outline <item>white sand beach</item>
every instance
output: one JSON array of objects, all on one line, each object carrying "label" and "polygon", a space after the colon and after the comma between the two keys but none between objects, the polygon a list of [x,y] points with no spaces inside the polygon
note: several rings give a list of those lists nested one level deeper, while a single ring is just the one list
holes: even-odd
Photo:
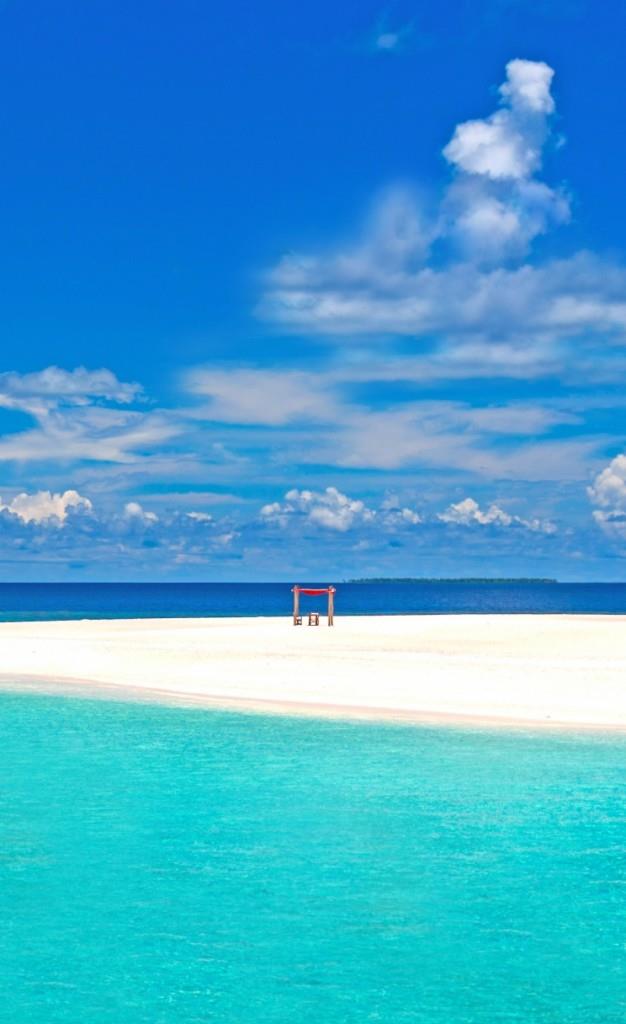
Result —
[{"label": "white sand beach", "polygon": [[0,624],[1,679],[6,687],[58,686],[77,692],[86,685],[104,694],[149,699],[175,699],[212,705],[298,714],[402,719],[420,721],[467,719],[485,722],[626,728],[626,616],[470,615],[430,616],[339,617],[334,627],[293,627],[289,618],[120,620]]}]

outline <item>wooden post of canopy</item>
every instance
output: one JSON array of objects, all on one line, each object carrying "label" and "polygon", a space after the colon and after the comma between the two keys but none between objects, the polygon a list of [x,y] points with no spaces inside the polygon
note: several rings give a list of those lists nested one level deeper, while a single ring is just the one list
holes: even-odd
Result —
[{"label": "wooden post of canopy", "polygon": [[328,626],[334,626],[334,600],[335,588],[331,586],[328,589],[328,609],[327,622]]},{"label": "wooden post of canopy", "polygon": [[301,624],[299,609],[299,605],[300,589],[298,585],[297,585],[292,588],[293,596],[293,624],[297,625]]}]

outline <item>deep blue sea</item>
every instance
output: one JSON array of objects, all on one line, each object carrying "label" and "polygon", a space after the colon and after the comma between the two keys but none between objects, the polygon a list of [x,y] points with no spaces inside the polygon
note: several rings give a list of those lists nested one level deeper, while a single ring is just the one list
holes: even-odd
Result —
[{"label": "deep blue sea", "polygon": [[537,734],[317,721],[40,695],[0,694],[0,1020],[12,1024],[523,1024],[623,1024],[626,1019],[626,739],[601,735]]},{"label": "deep blue sea", "polygon": [[[208,616],[287,616],[291,610],[291,583],[0,583],[0,620],[81,619],[81,618],[183,617]],[[337,584],[336,614],[418,614],[418,613],[604,613],[604,614],[626,614],[626,583],[471,583],[373,584],[343,584],[336,581],[308,582],[309,586]],[[301,597],[302,608],[323,608],[324,599]]]}]

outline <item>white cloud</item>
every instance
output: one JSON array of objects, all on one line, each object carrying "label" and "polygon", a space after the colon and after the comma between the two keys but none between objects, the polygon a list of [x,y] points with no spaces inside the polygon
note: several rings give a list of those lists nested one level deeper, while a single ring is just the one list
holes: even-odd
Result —
[{"label": "white cloud", "polygon": [[293,489],[286,493],[284,502],[273,502],[263,506],[260,513],[262,520],[269,523],[273,523],[285,529],[288,525],[304,521],[320,528],[343,533],[357,527],[377,525],[386,529],[393,529],[402,526],[414,526],[422,522],[421,516],[413,509],[401,506],[393,499],[386,499],[378,510],[371,509],[361,500],[350,498],[331,485],[321,492]]},{"label": "white cloud", "polygon": [[522,527],[531,531],[550,534],[556,532],[556,528],[551,522],[534,518],[530,520],[510,514],[493,502],[484,512],[473,498],[469,497],[459,502],[451,504],[444,512],[438,514],[437,518],[442,522],[449,524],[468,526],[472,525],[506,527]]},{"label": "white cloud", "polygon": [[100,398],[118,403],[130,403],[143,393],[140,384],[122,382],[109,370],[104,368],[92,371],[80,366],[70,372],[55,366],[51,366],[43,370],[31,373],[21,374],[14,372],[0,373],[0,395],[39,397],[45,397],[57,401],[62,399],[79,401],[86,399]]},{"label": "white cloud", "polygon": [[569,201],[563,189],[555,189],[536,178],[554,104],[549,90],[553,70],[541,62],[513,61],[507,65],[507,79],[501,91],[503,106],[487,119],[460,124],[444,152],[455,172],[435,217],[425,216],[415,195],[407,188],[388,190],[375,205],[359,240],[319,254],[289,254],[268,274],[266,292],[258,308],[259,314],[294,331],[323,335],[396,334],[428,339],[451,349],[470,340],[496,345],[516,340],[520,347],[551,347],[584,331],[626,339],[626,322],[623,299],[626,272],[585,253],[538,267],[510,264],[523,258],[533,239],[569,217]]},{"label": "white cloud", "polygon": [[254,424],[276,426],[299,420],[304,421],[326,419],[334,413],[334,403],[327,379],[320,375],[300,371],[251,368],[220,369],[198,368],[186,372],[183,381],[190,394],[209,399],[207,404],[193,411],[195,416],[226,423]]},{"label": "white cloud", "polygon": [[512,59],[506,66],[506,81],[500,88],[503,107],[485,119],[467,121],[457,126],[451,140],[443,151],[445,158],[452,164],[470,174],[484,175],[495,180],[528,178],[540,167],[541,151],[547,131],[547,118],[554,110],[554,103],[550,91],[554,71],[546,63]]},{"label": "white cloud", "polygon": [[0,374],[0,407],[26,413],[33,421],[32,428],[0,435],[0,462],[26,462],[55,463],[72,461],[130,463],[147,459],[146,451],[180,434],[181,427],[170,413],[141,412],[119,407],[126,406],[143,395],[139,384],[122,382],[108,369],[88,370],[82,367],[69,371],[51,366],[37,372],[25,374],[10,372]]},{"label": "white cloud", "polygon": [[450,505],[442,512],[434,512],[425,517],[412,508],[405,506],[394,497],[387,497],[377,509],[366,506],[363,501],[350,498],[332,486],[321,492],[293,489],[287,492],[284,501],[268,503],[261,510],[261,519],[284,530],[288,527],[298,527],[305,523],[333,531],[345,533],[351,530],[371,528],[380,533],[392,533],[422,525],[435,524],[523,529],[527,531],[549,535],[556,532],[556,526],[548,520],[536,518],[525,518],[508,512],[494,502],[483,510],[475,500],[470,497]]},{"label": "white cloud", "polygon": [[414,526],[423,522],[422,516],[415,510],[408,507],[403,507],[396,497],[391,497],[384,500],[381,506],[380,513],[386,526],[392,526],[397,525],[401,526],[406,525]]},{"label": "white cloud", "polygon": [[284,528],[289,523],[289,518],[295,511],[295,506],[288,504],[284,505],[277,501],[264,504],[260,510],[260,515],[265,522],[275,523]]},{"label": "white cloud", "polygon": [[550,92],[554,71],[546,63],[519,59],[513,59],[506,66],[507,81],[500,87],[500,93],[510,104],[513,110],[529,111],[535,114],[551,114],[554,110],[554,102]]},{"label": "white cloud", "polygon": [[494,524],[508,526],[513,522],[512,517],[494,504],[490,505],[486,512],[482,511],[475,500],[469,497],[459,502],[451,505],[442,513],[438,514],[438,518],[443,522],[467,525],[474,523],[478,523],[482,525]]},{"label": "white cloud", "polygon": [[361,501],[352,499],[334,487],[328,487],[322,492],[292,489],[286,493],[284,503],[275,502],[264,506],[261,510],[261,517],[268,522],[274,522],[282,527],[286,526],[294,516],[303,519],[317,526],[339,532],[346,532],[358,523],[367,523],[373,521],[375,513]]},{"label": "white cloud", "polygon": [[409,22],[392,28],[387,25],[384,18],[368,36],[367,43],[368,48],[381,53],[395,53],[406,50],[406,45],[414,34],[414,22]]},{"label": "white cloud", "polygon": [[593,503],[601,507],[615,509],[626,512],[626,454],[619,454],[611,462],[596,478],[592,486],[588,488],[588,493]]},{"label": "white cloud", "polygon": [[[520,476],[533,479],[585,477],[585,464],[601,439],[577,437],[537,443],[534,439],[560,425],[578,426],[583,420],[561,404],[518,402],[480,407],[453,401],[389,401],[386,406],[378,388],[373,402],[368,385],[384,381],[412,384],[417,390],[424,381],[456,374],[457,359],[429,358],[427,366],[417,358],[365,354],[366,358],[336,362],[324,368],[309,371],[248,369],[219,370],[217,384],[205,382],[215,380],[212,369],[198,371],[198,389],[214,388],[221,398],[209,407],[191,411],[190,416],[238,425],[237,442],[252,446],[254,460],[263,449],[270,454],[274,466],[290,463],[325,464],[341,467],[393,469],[410,465],[436,466],[500,478]],[[461,374],[496,376],[505,372],[526,377],[539,371],[528,354],[502,345],[510,369],[489,358],[489,346],[467,344],[462,356],[457,352]],[[509,436],[511,443],[495,449],[493,437]],[[254,432],[244,430],[248,424],[256,426]],[[195,381],[195,372],[185,379]]]},{"label": "white cloud", "polygon": [[587,490],[588,495],[591,501],[596,507],[592,513],[595,521],[607,534],[622,537],[626,537],[626,454],[619,454],[598,474],[593,483]]},{"label": "white cloud", "polygon": [[229,547],[239,535],[236,531],[229,531],[224,533],[216,535],[213,539],[214,546],[225,548]]},{"label": "white cloud", "polygon": [[540,266],[501,267],[487,270],[463,262],[442,269],[422,268],[414,272],[393,270],[385,279],[385,263],[379,266],[371,280],[357,285],[340,275],[328,278],[321,265],[297,268],[293,261],[288,272],[293,284],[283,285],[281,267],[274,276],[276,287],[267,295],[264,312],[295,331],[326,335],[393,334],[438,341],[434,359],[443,351],[448,362],[467,357],[467,345],[496,348],[503,343],[510,346],[501,359],[494,353],[493,363],[503,362],[517,348],[530,351],[532,361],[568,361],[563,345],[580,341],[582,352],[601,338],[610,344],[626,344],[626,271],[618,266],[611,266],[588,253]]},{"label": "white cloud", "polygon": [[[576,437],[536,439],[536,435],[548,433],[552,426],[562,422],[570,423],[576,418],[558,410],[536,408],[517,405],[478,409],[460,403],[442,402],[408,402],[385,409],[344,408],[333,427],[316,435],[305,448],[294,441],[299,461],[315,464],[330,464],[346,468],[374,468],[391,470],[411,465],[455,470],[493,479],[559,480],[584,478],[590,458],[600,442],[593,438]],[[493,445],[494,437],[507,436],[511,439],[509,443]]]},{"label": "white cloud", "polygon": [[563,424],[574,425],[581,423],[580,415],[558,405],[518,402],[505,405],[491,405],[480,407],[468,407],[461,404],[452,407],[452,417],[456,411],[457,421],[474,427],[486,434],[530,436],[549,431],[552,427]]},{"label": "white cloud", "polygon": [[400,35],[395,32],[384,32],[377,36],[375,43],[377,49],[384,51],[389,51],[396,48],[400,40]]},{"label": "white cloud", "polygon": [[198,511],[191,511],[184,514],[193,521],[201,523],[208,523],[213,521],[213,516],[209,513]]},{"label": "white cloud", "polygon": [[133,501],[126,503],[124,509],[124,518],[131,521],[135,521],[145,525],[151,525],[158,522],[158,516],[153,512],[144,510],[140,503]]},{"label": "white cloud", "polygon": [[469,121],[457,126],[452,139],[444,149],[443,153],[447,160],[468,173],[484,175],[494,179],[515,178],[525,178],[536,169],[539,161],[539,151],[537,147],[528,145],[524,137],[510,127],[510,119],[505,112],[500,111],[485,120]]},{"label": "white cloud", "polygon": [[134,411],[80,404],[58,408],[45,406],[24,408],[37,421],[33,429],[3,435],[0,439],[0,462],[15,461],[55,462],[74,460],[120,463],[130,463],[142,460],[144,451],[172,438],[181,432],[181,425],[172,417],[164,413],[142,413]]},{"label": "white cloud", "polygon": [[505,183],[496,183],[485,177],[461,175],[449,188],[442,206],[441,225],[442,235],[450,239],[461,257],[483,265],[494,265],[524,256],[534,238],[545,233],[552,224],[566,223],[570,215],[569,200],[563,190],[555,190],[540,181],[529,179]]},{"label": "white cloud", "polygon": [[65,523],[69,510],[74,509],[92,510],[92,502],[87,498],[82,496],[75,490],[67,490],[62,493],[52,493],[48,491],[40,491],[30,494],[24,492],[19,494],[6,504],[0,500],[0,511],[7,512],[18,518],[24,523],[33,523],[37,524],[50,523],[60,527]]}]

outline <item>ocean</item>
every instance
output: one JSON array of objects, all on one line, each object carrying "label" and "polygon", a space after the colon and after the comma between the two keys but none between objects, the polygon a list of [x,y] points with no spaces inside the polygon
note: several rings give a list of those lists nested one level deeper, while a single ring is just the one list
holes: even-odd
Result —
[{"label": "ocean", "polygon": [[0,1020],[15,1024],[367,1024],[622,1024],[626,1018],[626,805],[624,795],[625,738],[608,735],[490,731],[317,721],[43,695],[0,694],[2,769],[0,789]]},{"label": "ocean", "polygon": [[[0,1021],[12,1024],[391,1024],[622,1024],[626,1018],[626,805],[623,785],[626,738],[617,734],[555,733],[320,721],[0,690]],[[290,584],[0,584],[0,620],[172,616],[290,615]],[[566,612],[626,613],[626,586],[618,584],[337,584],[337,613]]]},{"label": "ocean", "polygon": [[[272,616],[289,615],[291,611],[291,583],[0,583],[0,621],[57,619],[221,616]],[[581,613],[626,614],[626,583],[496,583],[346,584],[336,581],[307,582],[313,586],[335,583],[337,590],[335,605],[337,614],[502,613]],[[303,610],[324,607],[324,599],[301,597]]]}]

